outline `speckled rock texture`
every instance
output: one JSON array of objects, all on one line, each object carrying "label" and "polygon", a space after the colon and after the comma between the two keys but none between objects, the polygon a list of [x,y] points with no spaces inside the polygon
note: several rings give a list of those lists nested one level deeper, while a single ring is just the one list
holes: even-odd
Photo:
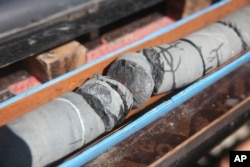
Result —
[{"label": "speckled rock texture", "polygon": [[116,91],[117,91],[121,98],[123,102],[124,108],[124,109],[121,114],[119,118],[118,119],[118,124],[122,122],[124,120],[128,113],[131,109],[133,105],[133,97],[131,93],[128,89],[128,88],[124,86],[124,85],[117,81],[110,78],[111,77],[99,75],[95,75],[95,79],[96,78],[99,80],[103,81],[107,83]]},{"label": "speckled rock texture", "polygon": [[114,128],[118,121],[123,115],[124,110],[124,106],[123,101],[119,93],[115,90],[106,82],[102,80],[99,80],[98,77],[93,77],[85,82],[85,83],[76,90],[77,93],[82,95],[84,98],[88,103],[95,111],[101,118],[104,122],[106,131],[109,131]]},{"label": "speckled rock texture", "polygon": [[123,84],[124,85],[129,89],[133,96],[134,103],[133,104],[133,108],[136,108],[140,107],[151,97],[154,86],[154,80],[153,80],[151,68],[149,63],[145,57],[138,53],[127,53],[118,58],[115,62],[112,63],[108,69],[107,75]]}]

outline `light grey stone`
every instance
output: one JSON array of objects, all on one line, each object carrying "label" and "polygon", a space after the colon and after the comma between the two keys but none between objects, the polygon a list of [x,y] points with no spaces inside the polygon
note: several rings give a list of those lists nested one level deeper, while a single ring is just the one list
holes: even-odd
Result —
[{"label": "light grey stone", "polygon": [[221,20],[221,22],[233,28],[238,34],[241,38],[243,42],[244,48],[245,49],[248,47],[250,47],[250,6],[247,6],[242,9],[228,16]]},{"label": "light grey stone", "polygon": [[158,94],[166,92],[174,89],[181,88],[191,83],[203,75],[204,68],[201,56],[197,49],[189,43],[185,41],[177,41],[169,44],[165,44],[149,48],[140,50],[139,53],[143,54],[147,59],[150,63],[152,68],[152,73],[155,83],[154,94]]},{"label": "light grey stone", "polygon": [[[80,148],[87,142],[98,136],[104,132],[104,125],[98,116],[94,114],[93,110],[83,99],[80,95],[70,92],[30,112],[0,128],[0,165],[8,164],[11,166],[44,166],[57,160]],[[87,121],[87,117],[100,122],[96,124],[90,124]],[[96,131],[91,130],[93,127]]]}]

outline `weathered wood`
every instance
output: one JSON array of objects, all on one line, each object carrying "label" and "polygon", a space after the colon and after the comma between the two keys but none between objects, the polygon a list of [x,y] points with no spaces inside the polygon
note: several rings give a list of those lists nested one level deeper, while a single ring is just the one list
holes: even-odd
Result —
[{"label": "weathered wood", "polygon": [[[203,148],[204,146],[201,144],[203,143],[210,140],[214,140],[215,136],[224,133],[225,129],[235,128],[236,129],[235,127],[240,125],[233,125],[235,124],[239,124],[242,122],[239,120],[246,120],[248,113],[249,115],[250,101],[250,96],[242,101],[233,108],[223,115],[209,124],[209,125],[202,129],[197,133],[190,137],[190,138],[179,145],[173,150],[168,153],[167,153],[159,159],[150,165],[151,166],[165,167],[166,166],[176,166],[178,163],[178,166],[184,166],[185,164],[185,157],[187,157],[187,154],[194,154],[192,158],[197,160],[195,154],[195,149],[198,149],[197,145],[198,146]],[[224,139],[224,136],[219,137]],[[204,151],[207,150],[206,146],[204,150]]]},{"label": "weathered wood", "polygon": [[180,0],[176,1],[172,0],[166,0],[166,13],[172,17],[177,18],[182,18],[190,15],[207,7],[212,4],[212,0]]},{"label": "weathered wood", "polygon": [[[63,79],[59,82],[54,83],[43,89],[39,90],[32,94],[27,96],[22,99],[10,104],[5,107],[0,109],[0,126],[5,124],[14,119],[30,111],[38,106],[42,105],[63,94],[74,89],[79,86],[88,78],[92,77],[96,73],[102,73],[107,66],[119,56],[126,52],[132,51],[136,51],[140,49],[160,44],[165,43],[171,42],[180,38],[186,35],[204,27],[216,21],[245,6],[249,3],[249,0],[244,0],[240,1],[234,0],[229,2],[224,5],[217,8],[210,12],[206,13],[201,16],[194,19],[193,20],[183,24],[182,26],[179,26],[164,34],[160,36],[150,40],[146,42],[131,48],[126,51],[116,55],[108,58],[84,70],[74,74],[69,77]],[[158,96],[152,98],[156,100]],[[147,106],[151,104],[152,103],[147,103]],[[163,96],[164,95],[160,95],[159,98]]]},{"label": "weathered wood", "polygon": [[39,55],[28,58],[23,61],[24,66],[28,69],[31,74],[32,74],[42,82],[45,82],[53,79],[59,76],[79,67],[84,64],[85,64],[86,60],[86,55],[87,49],[77,41],[74,41],[67,43],[47,52],[43,53]]},{"label": "weathered wood", "polygon": [[[138,1],[130,0],[119,1],[115,0],[97,0],[93,1],[85,0],[76,0],[72,1],[64,0],[54,0],[53,2],[49,0],[44,0],[41,4],[33,1],[17,2],[7,1],[2,2],[0,8],[1,17],[0,18],[0,24],[2,25],[0,29],[1,34],[0,37],[0,68],[1,68],[30,56],[33,56],[53,48],[66,42],[74,39],[93,30],[99,28],[135,13],[163,2],[165,0],[136,0]],[[28,8],[29,4],[33,8]],[[18,6],[18,10],[16,10],[16,6]]]},{"label": "weathered wood", "polygon": [[182,17],[185,17],[190,15],[207,7],[210,5],[211,5],[211,4],[213,0],[185,0],[185,5],[184,10],[182,14]]}]

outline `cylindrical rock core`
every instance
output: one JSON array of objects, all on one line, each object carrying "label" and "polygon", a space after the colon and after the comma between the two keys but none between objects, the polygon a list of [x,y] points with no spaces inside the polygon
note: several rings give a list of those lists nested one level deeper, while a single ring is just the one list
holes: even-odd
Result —
[{"label": "cylindrical rock core", "polygon": [[230,15],[220,21],[220,22],[225,24],[226,25],[227,25],[235,30],[241,38],[243,42],[243,46],[245,50],[248,47],[250,47],[250,11],[250,6],[247,6],[242,9],[238,11],[237,12]]},{"label": "cylindrical rock core", "polygon": [[[240,39],[234,31],[230,28],[226,26],[225,26],[218,23],[210,25],[210,26],[187,36],[182,39],[192,44],[199,50],[204,62],[205,68],[205,73],[206,73],[217,67],[226,61],[230,58],[238,53],[242,50],[242,44]],[[235,41],[230,41],[233,40]]]},{"label": "cylindrical rock core", "polygon": [[83,146],[86,143],[92,140],[104,132],[104,125],[100,118],[84,100],[80,95],[70,92],[36,109],[0,128],[0,166],[4,167],[5,166],[44,166],[55,161],[76,150]]},{"label": "cylindrical rock core", "polygon": [[154,82],[152,77],[152,73],[150,65],[146,59],[145,57],[138,53],[126,53],[120,57],[114,62],[111,65],[108,69],[107,75],[111,77],[113,79],[118,81],[124,85],[129,89],[133,96],[134,103],[133,104],[133,108],[137,108],[141,106],[151,97],[154,86]]},{"label": "cylindrical rock core", "polygon": [[[205,28],[194,33],[195,34],[197,34],[205,36],[209,36],[217,41],[216,43],[219,44],[217,48],[220,46],[219,50],[218,50],[220,55],[219,56],[219,64],[221,64],[225,62],[237,54],[241,52],[243,48],[241,39],[233,29],[223,24],[219,23],[215,23]],[[205,62],[207,62],[207,61],[204,55],[203,54]],[[202,40],[206,41],[207,37]],[[207,43],[208,46],[211,43]],[[197,44],[198,47],[201,44]],[[215,48],[210,48],[213,49],[217,49]]]},{"label": "cylindrical rock core", "polygon": [[124,109],[124,105],[122,100],[120,96],[117,91],[115,91],[107,82],[97,79],[99,78],[94,77],[88,80],[75,91],[80,94],[81,94],[88,103],[95,111],[101,118],[104,122],[106,131],[109,131],[113,129],[123,114]]},{"label": "cylindrical rock core", "polygon": [[109,76],[95,75],[94,77],[109,84],[115,91],[117,91],[120,96],[122,100],[124,105],[124,109],[118,119],[118,124],[122,122],[124,120],[128,113],[131,109],[133,105],[133,97],[131,93],[128,89],[128,88],[124,86],[124,85],[117,81],[110,78]]},{"label": "cylindrical rock core", "polygon": [[152,68],[152,73],[155,83],[154,94],[158,94],[166,92],[173,89],[180,88],[187,85],[191,83],[203,75],[204,69],[202,58],[199,52],[193,45],[188,42],[180,40],[169,44],[165,44],[145,49],[138,51],[145,56],[150,63]]}]

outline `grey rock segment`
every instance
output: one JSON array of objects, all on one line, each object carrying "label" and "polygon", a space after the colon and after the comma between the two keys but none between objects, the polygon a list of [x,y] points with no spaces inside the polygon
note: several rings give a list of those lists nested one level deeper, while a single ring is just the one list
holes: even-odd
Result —
[{"label": "grey rock segment", "polygon": [[243,46],[245,50],[248,47],[250,47],[250,27],[250,6],[247,6],[242,9],[226,17],[220,21],[222,23],[226,25],[227,25],[235,30],[241,38],[243,42]]},{"label": "grey rock segment", "polygon": [[[103,122],[99,115],[95,112],[93,108],[88,104],[86,100],[79,95],[73,92],[70,92],[56,99],[55,99],[63,102],[72,103],[75,105],[75,109],[77,110],[78,108],[80,115],[80,117],[82,120],[84,132],[84,144],[86,144],[105,132],[105,127]],[[76,97],[74,98],[71,97]]]},{"label": "grey rock segment", "polygon": [[154,81],[152,77],[152,73],[150,65],[146,59],[145,57],[138,53],[127,53],[120,57],[114,62],[111,65],[108,69],[107,74],[109,76],[113,79],[118,81],[127,87],[132,94],[134,103],[133,104],[133,108],[137,108],[143,105],[151,96],[153,91],[154,85]]},{"label": "grey rock segment", "polygon": [[94,77],[109,84],[115,91],[117,91],[120,96],[122,100],[124,105],[124,109],[121,113],[121,114],[118,118],[118,124],[122,122],[124,120],[128,113],[131,109],[133,105],[133,97],[131,93],[128,89],[128,88],[124,86],[124,85],[117,81],[110,78],[111,77],[99,75],[95,75]]},{"label": "grey rock segment", "polygon": [[202,59],[200,54],[196,48],[189,43],[185,41],[177,41],[169,44],[165,44],[149,48],[140,50],[139,53],[143,54],[147,59],[150,63],[152,68],[152,73],[155,83],[154,94],[158,94],[162,93],[178,88],[180,88],[189,84],[203,75],[204,68]]},{"label": "grey rock segment", "polygon": [[118,92],[113,89],[107,82],[97,79],[99,78],[94,77],[88,80],[76,90],[76,92],[84,97],[84,98],[88,103],[102,119],[105,125],[105,130],[108,131],[112,130],[116,125],[118,121],[121,117],[123,115],[124,107],[123,101],[121,97]]},{"label": "grey rock segment", "polygon": [[[59,159],[83,146],[86,143],[92,140],[104,132],[104,125],[99,117],[80,95],[70,92],[34,110],[19,118],[0,128],[0,162],[1,166],[26,166],[44,166]],[[89,119],[93,120],[96,124],[90,123]]]},{"label": "grey rock segment", "polygon": [[206,73],[217,67],[226,61],[242,51],[242,44],[241,40],[235,31],[229,27],[219,23],[215,23],[201,30],[191,34],[183,38],[182,40],[186,40],[188,42],[192,43],[200,52],[204,62],[205,73]]}]

